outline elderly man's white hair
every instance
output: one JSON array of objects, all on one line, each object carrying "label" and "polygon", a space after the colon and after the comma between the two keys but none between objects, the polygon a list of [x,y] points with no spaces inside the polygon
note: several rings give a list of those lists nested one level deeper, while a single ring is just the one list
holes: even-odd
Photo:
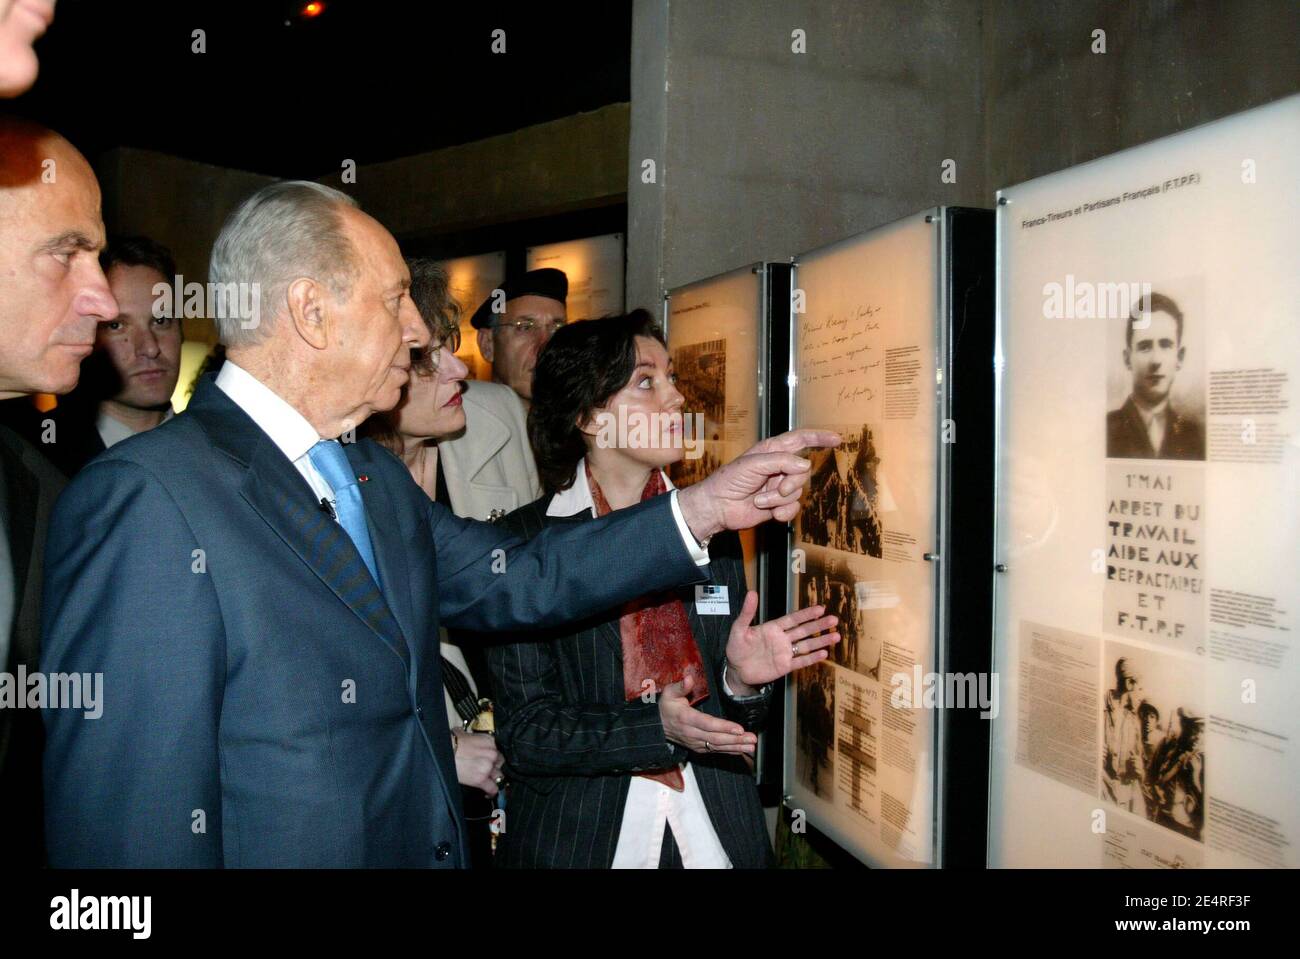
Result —
[{"label": "elderly man's white hair", "polygon": [[[346,297],[357,272],[354,249],[343,232],[341,206],[358,207],[356,201],[340,191],[309,181],[281,181],[260,189],[241,204],[226,221],[213,247],[208,277],[217,294],[216,325],[220,342],[229,347],[253,345],[266,337],[287,305],[287,286],[305,276],[328,284],[335,296]],[[251,287],[238,284],[257,284],[260,288],[259,310],[255,323],[234,305],[250,303],[247,292]]]}]

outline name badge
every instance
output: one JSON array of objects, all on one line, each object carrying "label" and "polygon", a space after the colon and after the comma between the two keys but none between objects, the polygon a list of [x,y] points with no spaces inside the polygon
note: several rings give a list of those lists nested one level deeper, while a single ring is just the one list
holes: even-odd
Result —
[{"label": "name badge", "polygon": [[695,603],[697,611],[700,615],[730,615],[728,592],[728,587],[724,585],[695,585]]}]

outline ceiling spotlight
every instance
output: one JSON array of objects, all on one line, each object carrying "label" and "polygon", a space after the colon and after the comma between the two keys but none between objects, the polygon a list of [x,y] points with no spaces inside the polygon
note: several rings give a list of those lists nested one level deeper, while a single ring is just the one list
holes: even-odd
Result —
[{"label": "ceiling spotlight", "polygon": [[301,10],[301,16],[308,18],[313,18],[319,16],[325,8],[325,4],[319,0],[313,0],[304,5]]}]

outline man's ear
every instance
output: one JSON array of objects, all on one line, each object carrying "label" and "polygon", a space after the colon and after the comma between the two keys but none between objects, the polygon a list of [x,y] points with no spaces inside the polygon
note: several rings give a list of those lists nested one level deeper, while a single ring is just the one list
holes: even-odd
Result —
[{"label": "man's ear", "polygon": [[489,363],[494,362],[493,339],[493,331],[489,328],[480,328],[476,331],[476,335],[480,353],[485,360]]},{"label": "man's ear", "polygon": [[1185,358],[1186,346],[1180,346],[1177,353],[1177,357],[1178,369],[1180,370]]},{"label": "man's ear", "polygon": [[290,317],[299,336],[314,349],[323,350],[328,346],[326,296],[324,288],[312,278],[300,277],[292,282],[287,289],[287,304]]},{"label": "man's ear", "polygon": [[1125,367],[1131,371],[1130,353],[1132,352],[1127,348],[1123,351],[1123,355]]}]

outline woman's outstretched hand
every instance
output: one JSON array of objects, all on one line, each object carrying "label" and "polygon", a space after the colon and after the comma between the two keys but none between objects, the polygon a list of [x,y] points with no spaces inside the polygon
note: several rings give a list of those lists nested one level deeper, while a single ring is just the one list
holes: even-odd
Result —
[{"label": "woman's outstretched hand", "polygon": [[825,615],[825,605],[809,606],[761,625],[752,625],[758,604],[758,594],[751,590],[746,595],[740,614],[733,623],[726,649],[728,665],[728,684],[736,695],[743,696],[753,691],[734,688],[737,681],[749,687],[760,687],[798,669],[820,662],[829,656],[829,648],[841,639],[838,633],[826,631],[837,625],[838,617]]},{"label": "woman's outstretched hand", "polygon": [[693,689],[687,679],[670,684],[658,693],[659,712],[666,738],[694,752],[716,752],[753,756],[758,738],[754,733],[748,732],[738,723],[710,715],[689,705]]}]

